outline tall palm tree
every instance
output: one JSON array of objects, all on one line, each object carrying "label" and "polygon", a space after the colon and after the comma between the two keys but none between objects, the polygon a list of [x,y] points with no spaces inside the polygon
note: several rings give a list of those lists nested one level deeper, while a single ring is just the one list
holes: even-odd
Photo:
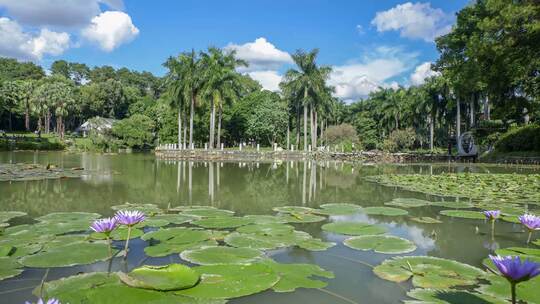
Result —
[{"label": "tall palm tree", "polygon": [[[182,120],[181,116],[183,107],[189,104],[189,110],[190,114],[189,123],[189,147],[193,148],[193,129],[195,109],[197,105],[197,101],[202,85],[202,73],[200,60],[196,53],[193,49],[191,52],[182,53],[176,58],[169,58],[165,64],[165,67],[169,68],[169,71],[167,79],[170,91],[174,101],[173,105],[177,106],[179,113],[179,122],[178,131],[179,145],[181,142],[181,138]],[[186,139],[184,136],[184,142]]]},{"label": "tall palm tree", "polygon": [[242,66],[247,66],[247,62],[240,60],[235,57],[236,53],[233,51],[225,53],[220,48],[210,47],[206,53],[201,53],[201,59],[203,70],[203,82],[202,93],[210,105],[209,149],[215,148],[215,133],[216,107],[218,111],[218,134],[217,145],[220,146],[221,142],[221,126],[223,102],[237,97],[240,80],[240,74],[236,72],[236,68]]},{"label": "tall palm tree", "polygon": [[302,104],[303,109],[304,125],[303,129],[304,139],[304,150],[307,151],[308,143],[307,132],[308,108],[310,111],[311,123],[312,143],[315,147],[317,143],[316,121],[317,113],[317,108],[320,103],[328,97],[330,90],[326,83],[331,71],[331,67],[317,67],[316,60],[318,53],[318,49],[314,49],[308,52],[302,50],[298,50],[292,56],[293,60],[299,69],[290,69],[286,72],[284,81],[289,89],[297,97],[296,100]]}]

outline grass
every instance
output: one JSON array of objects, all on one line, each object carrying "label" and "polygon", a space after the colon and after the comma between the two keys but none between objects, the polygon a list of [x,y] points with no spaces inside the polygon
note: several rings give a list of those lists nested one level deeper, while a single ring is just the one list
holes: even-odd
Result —
[{"label": "grass", "polygon": [[32,133],[6,133],[1,135],[0,136],[0,151],[19,150],[62,150],[65,148],[65,144],[54,134],[42,134],[40,139],[36,134]]}]

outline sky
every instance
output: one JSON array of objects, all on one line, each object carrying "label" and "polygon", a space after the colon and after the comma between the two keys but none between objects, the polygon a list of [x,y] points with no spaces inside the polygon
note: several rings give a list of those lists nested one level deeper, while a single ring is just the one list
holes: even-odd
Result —
[{"label": "sky", "polygon": [[161,77],[166,72],[162,64],[167,58],[192,49],[203,50],[210,46],[222,47],[228,50],[236,50],[238,57],[247,60],[250,67],[239,70],[260,82],[264,88],[276,91],[284,71],[294,66],[290,55],[298,49],[319,49],[318,64],[333,67],[329,82],[336,88],[335,96],[347,101],[363,98],[379,87],[409,86],[422,84],[425,78],[434,75],[430,66],[439,56],[433,39],[448,32],[455,22],[455,13],[468,4],[469,0],[438,0],[419,2],[384,0],[236,0],[229,1],[208,0],[0,0],[0,56],[11,57],[24,61],[33,61],[47,68],[56,60],[62,59],[94,66],[109,65],[117,68],[124,67],[140,71],[149,71]]}]

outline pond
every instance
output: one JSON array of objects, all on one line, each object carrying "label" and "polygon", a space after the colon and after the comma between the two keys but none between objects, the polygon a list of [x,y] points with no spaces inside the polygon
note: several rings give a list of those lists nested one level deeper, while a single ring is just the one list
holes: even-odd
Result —
[{"label": "pond", "polygon": [[[202,205],[234,211],[238,215],[274,215],[273,208],[284,206],[300,206],[316,208],[323,204],[336,203],[354,204],[363,207],[379,207],[397,198],[412,198],[440,202],[443,198],[370,182],[366,177],[384,174],[437,174],[455,172],[539,174],[538,168],[458,164],[358,165],[337,162],[286,162],[264,163],[168,161],[157,160],[150,154],[103,155],[86,153],[78,154],[59,152],[1,152],[0,163],[26,163],[51,164],[66,168],[84,167],[89,172],[80,178],[52,179],[33,181],[0,182],[0,211],[22,211],[29,215],[12,220],[11,225],[29,223],[34,218],[54,212],[95,212],[105,216],[114,215],[111,206],[127,203],[155,204],[162,208]],[[292,247],[268,251],[267,255],[279,263],[306,263],[315,264],[333,273],[335,278],[318,278],[328,283],[325,288],[301,289],[288,293],[267,291],[231,300],[227,303],[401,303],[412,286],[409,282],[399,284],[382,279],[373,274],[373,267],[396,255],[356,250],[342,244],[348,236],[321,229],[324,224],[348,221],[375,224],[384,227],[388,234],[410,240],[417,248],[399,256],[424,255],[450,259],[481,268],[482,262],[493,249],[524,246],[527,236],[518,224],[498,220],[494,240],[490,235],[490,225],[484,221],[441,216],[439,212],[447,208],[436,206],[424,206],[417,208],[408,208],[408,215],[389,216],[368,214],[364,212],[342,215],[331,215],[319,222],[294,225],[295,229],[306,232],[327,242],[335,242],[335,246],[323,251],[313,251]],[[147,242],[137,238],[132,241],[127,265],[116,258],[112,264],[102,262],[81,266],[45,269],[41,268],[26,268],[21,275],[0,282],[0,303],[21,303],[32,298],[32,290],[44,280],[50,281],[80,273],[132,269],[141,265],[161,265],[173,263],[184,263],[177,254],[157,258],[147,257],[144,252]],[[440,220],[438,224],[420,223],[412,218],[427,217]],[[446,197],[446,201],[452,202],[459,199]]]}]

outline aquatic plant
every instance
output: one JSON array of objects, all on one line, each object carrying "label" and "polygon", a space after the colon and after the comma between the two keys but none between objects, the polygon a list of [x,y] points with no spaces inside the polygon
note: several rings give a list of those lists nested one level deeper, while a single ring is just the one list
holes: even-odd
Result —
[{"label": "aquatic plant", "polygon": [[491,260],[497,268],[502,276],[508,280],[511,286],[511,296],[513,304],[517,303],[516,286],[518,284],[529,280],[539,275],[540,273],[540,264],[534,262],[527,259],[523,260],[523,262],[519,256],[493,256],[489,255]]},{"label": "aquatic plant", "polygon": [[124,250],[125,254],[124,258],[127,258],[127,255],[129,247],[129,242],[131,235],[132,227],[135,225],[140,223],[144,221],[146,217],[144,213],[136,210],[132,211],[126,210],[121,210],[116,213],[115,218],[119,224],[124,225],[128,227],[128,232]]},{"label": "aquatic plant", "polygon": [[[40,298],[36,304],[60,304],[62,303],[58,300],[53,298],[46,301],[44,301],[44,300]],[[26,301],[25,304],[33,304],[30,302]]]},{"label": "aquatic plant", "polygon": [[102,233],[104,234],[109,245],[109,256],[111,256],[112,258],[111,240],[110,236],[111,232],[115,230],[118,226],[118,222],[117,222],[116,218],[112,217],[113,218],[107,218],[95,220],[90,227],[91,229],[97,233]]},{"label": "aquatic plant", "polygon": [[482,213],[485,215],[486,219],[490,221],[491,223],[491,234],[492,240],[494,237],[495,221],[500,217],[501,211],[499,210],[487,210]]},{"label": "aquatic plant", "polygon": [[527,244],[530,243],[533,231],[540,230],[540,217],[530,214],[524,214],[518,218],[522,225],[523,225],[528,229],[529,233],[527,241]]}]

